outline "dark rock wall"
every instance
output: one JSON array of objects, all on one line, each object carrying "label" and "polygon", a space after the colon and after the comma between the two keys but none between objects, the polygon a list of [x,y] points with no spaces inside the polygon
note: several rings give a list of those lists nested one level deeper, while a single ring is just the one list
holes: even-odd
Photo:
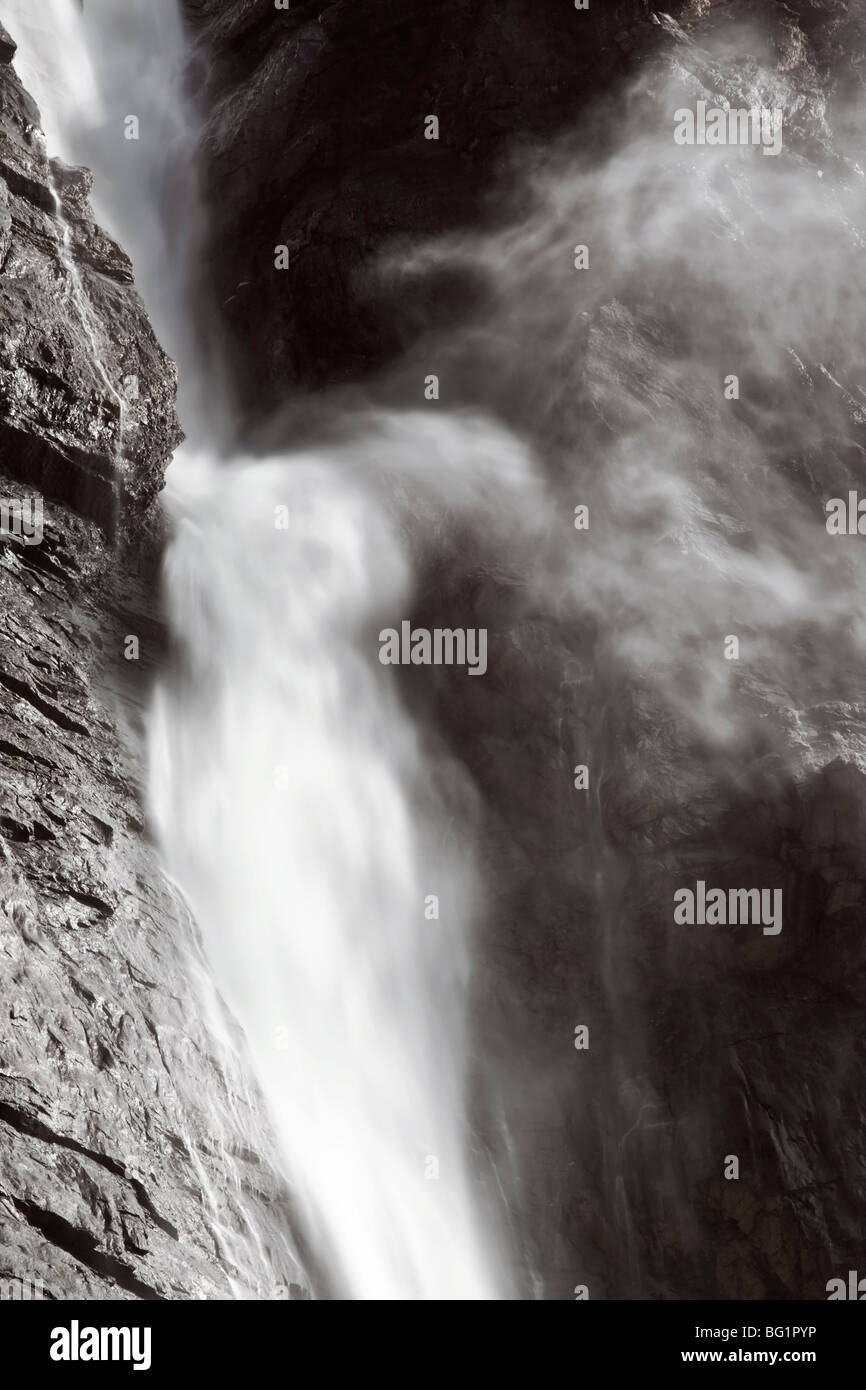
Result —
[{"label": "dark rock wall", "polygon": [[[514,144],[579,129],[594,98],[640,68],[656,51],[676,48],[667,15],[644,0],[606,0],[578,13],[567,0],[505,0],[479,5],[467,0],[418,0],[396,6],[388,0],[333,0],[276,10],[270,0],[181,0],[197,51],[191,75],[207,118],[202,186],[212,220],[207,276],[234,354],[233,374],[239,396],[256,419],[297,387],[358,380],[402,348],[391,301],[383,306],[369,272],[383,246],[469,223],[491,212],[488,200]],[[669,10],[697,29],[710,21],[755,23],[771,30],[781,67],[798,65],[804,100],[860,90],[865,39],[860,7],[837,0],[727,7],[708,0],[681,0]],[[292,274],[274,277],[274,246],[289,248]],[[440,140],[424,141],[424,118],[434,112],[440,119]],[[604,141],[604,123],[586,127],[587,144]]]},{"label": "dark rock wall", "polygon": [[[196,78],[208,117],[203,188],[212,216],[210,275],[235,354],[233,365],[239,396],[255,413],[280,402],[292,385],[359,379],[399,346],[390,308],[379,312],[363,271],[384,243],[403,234],[420,236],[477,218],[501,154],[517,136],[553,134],[576,117],[587,97],[628,66],[634,29],[650,32],[648,4],[606,2],[579,16],[562,0],[511,0],[481,5],[451,0],[424,0],[396,5],[387,0],[294,5],[280,12],[267,0],[225,5],[207,0],[184,0],[183,9],[200,44]],[[274,245],[288,246],[293,272],[274,285]],[[424,118],[434,112],[440,119],[440,140],[424,141]]]}]

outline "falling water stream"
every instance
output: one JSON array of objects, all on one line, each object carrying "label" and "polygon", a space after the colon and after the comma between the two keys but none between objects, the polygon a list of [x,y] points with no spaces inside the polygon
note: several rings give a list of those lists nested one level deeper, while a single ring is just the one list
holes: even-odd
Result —
[{"label": "falling water stream", "polygon": [[[191,154],[196,132],[182,93],[183,37],[173,0],[119,15],[117,5],[91,0],[83,15],[73,0],[4,0],[0,13],[19,45],[17,70],[41,106],[50,152],[95,168],[97,214],[128,250],[158,333],[179,362],[182,420],[188,441],[171,466],[164,500],[176,531],[166,561],[166,604],[179,658],[157,690],[151,721],[150,801],[166,867],[196,915],[215,982],[241,1026],[280,1149],[298,1217],[330,1294],[349,1298],[490,1299],[507,1295],[495,1247],[476,1196],[466,1115],[466,1013],[474,891],[470,857],[448,840],[420,738],[397,695],[393,672],[377,661],[379,627],[403,618],[412,576],[393,495],[409,486],[424,491],[428,461],[437,455],[436,489],[455,492],[448,505],[476,505],[475,491],[512,469],[519,489],[526,463],[513,441],[474,424],[394,416],[363,422],[351,448],[258,459],[227,458],[212,424],[217,410],[186,319],[193,316],[184,264],[192,243],[175,235],[178,218],[197,224]],[[140,141],[124,142],[124,118],[139,116]],[[433,894],[442,912],[424,911]]]},{"label": "falling water stream", "polygon": [[[67,276],[73,309],[83,328],[90,347],[92,364],[110,399],[117,406],[118,422],[113,446],[115,463],[119,460],[123,452],[126,412],[126,403],[121,392],[110,379],[101,355],[93,320],[93,314],[74,256],[72,241],[72,231],[64,210],[62,197],[52,171],[49,171],[50,189],[54,206],[54,216],[60,230],[59,245],[60,260]],[[116,525],[116,512],[113,521]]]}]

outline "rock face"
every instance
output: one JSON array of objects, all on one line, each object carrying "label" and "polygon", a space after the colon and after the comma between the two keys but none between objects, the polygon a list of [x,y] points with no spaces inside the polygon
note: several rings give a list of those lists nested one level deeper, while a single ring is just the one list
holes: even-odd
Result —
[{"label": "rock face", "polygon": [[87,170],[69,168],[47,157],[37,109],[7,65],[0,97],[0,254],[4,332],[0,373],[4,456],[15,456],[14,475],[108,527],[136,525],[161,487],[163,465],[181,438],[173,407],[175,370],[155,339],[133,284],[128,258],[93,221],[87,202],[91,179]]},{"label": "rock face", "polygon": [[[208,113],[203,184],[213,224],[210,271],[222,318],[237,349],[232,362],[238,393],[254,414],[281,402],[294,385],[356,380],[399,348],[400,340],[390,303],[383,313],[364,274],[385,242],[409,234],[415,237],[475,219],[497,163],[515,137],[551,134],[576,117],[583,103],[628,61],[628,29],[650,10],[640,3],[605,3],[580,16],[559,0],[508,0],[482,7],[463,0],[419,0],[396,7],[387,0],[294,4],[284,12],[267,3],[184,0],[183,8],[200,46],[201,99]],[[287,246],[292,274],[274,279],[274,248]],[[424,140],[425,118],[432,113],[440,120],[439,139]]]},{"label": "rock face", "polygon": [[[287,1295],[293,1263],[279,1222],[268,1235],[266,1207],[277,1191],[253,1103],[205,1023],[191,979],[201,960],[187,910],[161,876],[146,837],[140,794],[140,732],[149,675],[163,639],[153,612],[158,532],[151,506],[180,433],[174,411],[175,369],[154,339],[125,254],[94,224],[87,203],[89,174],[47,160],[37,112],[10,65],[15,45],[0,31],[0,500],[0,595],[4,630],[0,669],[0,1285],[3,1297],[174,1298]],[[258,1224],[271,1259],[251,1254],[250,1226]],[[127,634],[140,642],[140,661],[122,660]]]},{"label": "rock face", "polygon": [[[431,361],[451,386],[451,402],[482,404],[530,437],[568,530],[575,503],[589,502],[593,523],[579,558],[563,559],[542,593],[475,537],[446,538],[418,587],[413,622],[490,628],[490,674],[465,685],[406,671],[405,698],[469,768],[485,806],[479,846],[492,906],[479,965],[480,1054],[506,1101],[522,1174],[514,1233],[550,1298],[569,1298],[581,1283],[597,1298],[824,1298],[827,1279],[858,1265],[866,1148],[866,1059],[857,1037],[864,1004],[864,650],[853,606],[863,562],[825,549],[824,501],[864,484],[863,346],[858,281],[864,203],[851,101],[861,96],[866,30],[860,6],[824,0],[773,3],[603,4],[580,14],[561,4],[343,3],[291,6],[185,0],[199,52],[214,295],[237,364],[240,398],[250,417],[284,404],[293,391],[366,376],[371,393],[393,404],[417,406]],[[702,184],[696,164],[666,168],[668,230],[619,142],[637,150],[631,123],[656,124],[696,101],[781,108],[787,137],[776,184],[737,155]],[[712,886],[783,891],[784,932],[675,926],[672,894],[701,880]],[[503,207],[491,194],[509,146],[555,137],[553,196],[524,193]],[[391,298],[374,269],[382,250],[414,247],[445,231],[451,241]],[[596,279],[557,281],[577,241],[591,242]],[[735,669],[724,666],[722,639],[737,632],[750,656]],[[614,238],[606,214],[626,187],[635,197]],[[742,398],[723,400],[720,384],[729,372],[741,376]],[[573,790],[574,765],[589,765],[591,795]],[[289,247],[290,271],[274,272],[275,245]],[[424,143],[426,115],[438,115],[441,139]],[[578,1024],[590,1027],[589,1051],[571,1045]],[[593,100],[606,85],[610,103],[593,114]]]}]

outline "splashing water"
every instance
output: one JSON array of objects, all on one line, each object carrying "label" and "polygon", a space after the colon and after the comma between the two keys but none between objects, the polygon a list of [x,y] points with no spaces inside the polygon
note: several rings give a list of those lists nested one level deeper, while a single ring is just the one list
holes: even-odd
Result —
[{"label": "splashing water", "polygon": [[[501,1292],[477,1213],[464,1151],[465,992],[469,967],[467,870],[433,830],[423,752],[372,643],[383,606],[406,596],[410,571],[379,499],[334,458],[236,464],[227,477],[204,466],[186,498],[174,500],[180,528],[169,558],[168,589],[183,655],[176,674],[160,690],[153,718],[152,796],[162,843],[203,927],[215,975],[243,1027],[277,1130],[311,1245],[327,1269],[332,1291],[356,1298],[491,1299]],[[440,919],[426,920],[425,897],[441,893]],[[289,530],[274,528],[274,508],[289,507]]]}]

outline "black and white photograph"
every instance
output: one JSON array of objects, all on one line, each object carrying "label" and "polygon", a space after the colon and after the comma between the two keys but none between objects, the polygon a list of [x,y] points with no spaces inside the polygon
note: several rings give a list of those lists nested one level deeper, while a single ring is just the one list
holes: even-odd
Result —
[{"label": "black and white photograph", "polygon": [[567,0],[0,0],[0,1330],[47,1377],[229,1372],[219,1346],[256,1335],[263,1356],[294,1338],[322,1358],[321,1325],[292,1302],[569,1301],[571,1339],[611,1375],[703,1363],[830,1366],[857,1316],[826,1305],[866,1299],[866,2],[855,0]]}]

